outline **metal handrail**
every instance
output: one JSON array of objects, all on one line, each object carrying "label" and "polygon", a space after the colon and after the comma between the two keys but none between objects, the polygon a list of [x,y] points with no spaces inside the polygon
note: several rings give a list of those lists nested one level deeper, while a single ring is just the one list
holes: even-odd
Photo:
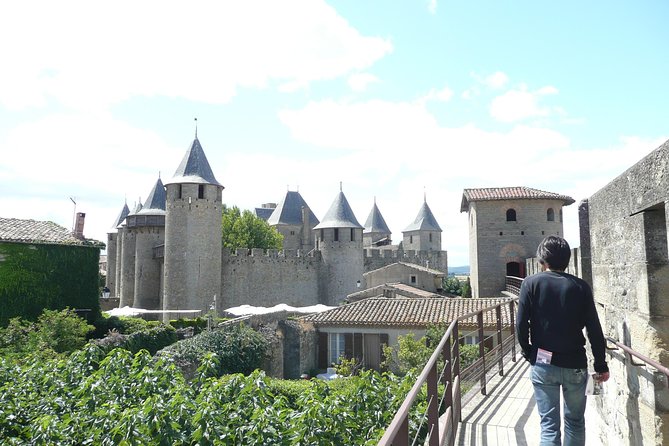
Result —
[{"label": "metal handrail", "polygon": [[[606,340],[627,353],[630,357],[630,361],[634,365],[641,366],[647,364],[658,370],[669,378],[669,369],[658,362],[636,351],[630,347],[617,341],[610,337],[606,337]],[[631,357],[635,357],[639,359],[646,364],[637,364],[632,362]]]},{"label": "metal handrail", "polygon": [[[409,437],[409,412],[420,393],[423,385],[427,384],[427,429],[429,433],[429,446],[454,445],[461,416],[462,402],[460,388],[460,363],[458,331],[460,322],[476,316],[481,346],[483,345],[483,314],[494,310],[497,318],[496,330],[502,330],[502,306],[509,304],[511,332],[509,338],[514,338],[510,352],[515,363],[515,332],[513,328],[514,308],[517,298],[509,301],[489,306],[480,310],[472,312],[453,320],[397,412],[378,444],[379,446],[400,445],[411,445]],[[494,349],[495,357],[499,354],[499,361],[492,360],[489,368],[499,367],[499,373],[503,376],[503,365],[504,347],[507,342],[502,342]],[[481,347],[479,360],[482,364],[482,372],[480,376],[481,393],[486,395],[486,369],[485,350]],[[443,429],[439,429],[439,403],[443,400],[445,402],[442,416],[445,423]],[[438,383],[445,385],[443,399],[438,396]],[[441,372],[437,369],[440,355],[443,359],[445,366]],[[497,339],[501,339],[500,332]]]}]

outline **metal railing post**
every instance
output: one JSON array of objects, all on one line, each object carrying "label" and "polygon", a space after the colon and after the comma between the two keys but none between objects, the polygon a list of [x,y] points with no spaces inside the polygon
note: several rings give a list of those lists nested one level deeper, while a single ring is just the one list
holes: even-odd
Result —
[{"label": "metal railing post", "polygon": [[496,306],[496,314],[497,322],[496,320],[497,333],[497,337],[499,349],[499,357],[498,361],[499,371],[499,375],[502,376],[504,375],[504,369],[503,360],[504,352],[502,338],[502,310],[501,306]]},{"label": "metal railing post", "polygon": [[428,431],[431,431],[429,442],[429,446],[440,446],[439,435],[439,411],[438,406],[439,402],[438,391],[438,362],[435,361],[427,377],[428,421]]},{"label": "metal railing post", "polygon": [[516,363],[516,343],[517,343],[516,339],[515,316],[515,301],[511,300],[509,303],[510,318],[512,343],[511,352],[512,350],[512,361]]},{"label": "metal railing post", "polygon": [[[444,373],[442,376],[442,384],[444,384],[444,403],[446,408],[451,408],[451,414],[453,426],[457,426],[455,418],[455,412],[452,408],[453,404],[453,392],[452,369],[453,365],[452,358],[452,352],[453,336],[451,335],[448,342],[444,345],[444,349],[442,351],[442,355],[444,362]],[[447,444],[452,445],[453,429],[452,427]]]},{"label": "metal railing post", "polygon": [[482,361],[483,371],[481,378],[481,395],[487,395],[486,386],[486,369],[485,352],[484,339],[483,316],[483,312],[479,311],[477,314],[478,334],[479,340],[479,356]]}]

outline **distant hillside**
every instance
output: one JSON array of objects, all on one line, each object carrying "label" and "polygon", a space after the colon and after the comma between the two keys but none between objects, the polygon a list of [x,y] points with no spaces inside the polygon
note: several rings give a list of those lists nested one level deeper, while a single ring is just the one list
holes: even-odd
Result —
[{"label": "distant hillside", "polygon": [[466,266],[461,266],[453,267],[449,266],[448,269],[448,273],[451,275],[469,275],[470,273],[470,268],[467,264]]}]

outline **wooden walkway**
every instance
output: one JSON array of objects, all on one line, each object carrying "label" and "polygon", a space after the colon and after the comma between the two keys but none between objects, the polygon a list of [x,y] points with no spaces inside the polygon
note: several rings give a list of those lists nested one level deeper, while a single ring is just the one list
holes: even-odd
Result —
[{"label": "wooden walkway", "polygon": [[[530,365],[521,358],[516,363],[510,362],[506,363],[507,370],[504,378],[497,375],[488,382],[488,396],[482,396],[479,391],[477,396],[464,407],[456,444],[463,446],[539,445],[540,435],[539,419],[533,395],[533,390],[529,375]],[[586,412],[586,446],[603,446],[600,436],[599,417],[596,409],[594,397],[588,397]]]}]

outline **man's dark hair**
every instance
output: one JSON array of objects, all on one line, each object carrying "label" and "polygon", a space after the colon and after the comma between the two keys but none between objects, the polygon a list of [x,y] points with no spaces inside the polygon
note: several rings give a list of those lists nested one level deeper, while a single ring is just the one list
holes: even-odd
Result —
[{"label": "man's dark hair", "polygon": [[538,246],[536,255],[540,263],[546,266],[552,270],[565,271],[568,265],[571,255],[570,247],[566,240],[558,236],[552,236],[552,235],[545,238]]}]

